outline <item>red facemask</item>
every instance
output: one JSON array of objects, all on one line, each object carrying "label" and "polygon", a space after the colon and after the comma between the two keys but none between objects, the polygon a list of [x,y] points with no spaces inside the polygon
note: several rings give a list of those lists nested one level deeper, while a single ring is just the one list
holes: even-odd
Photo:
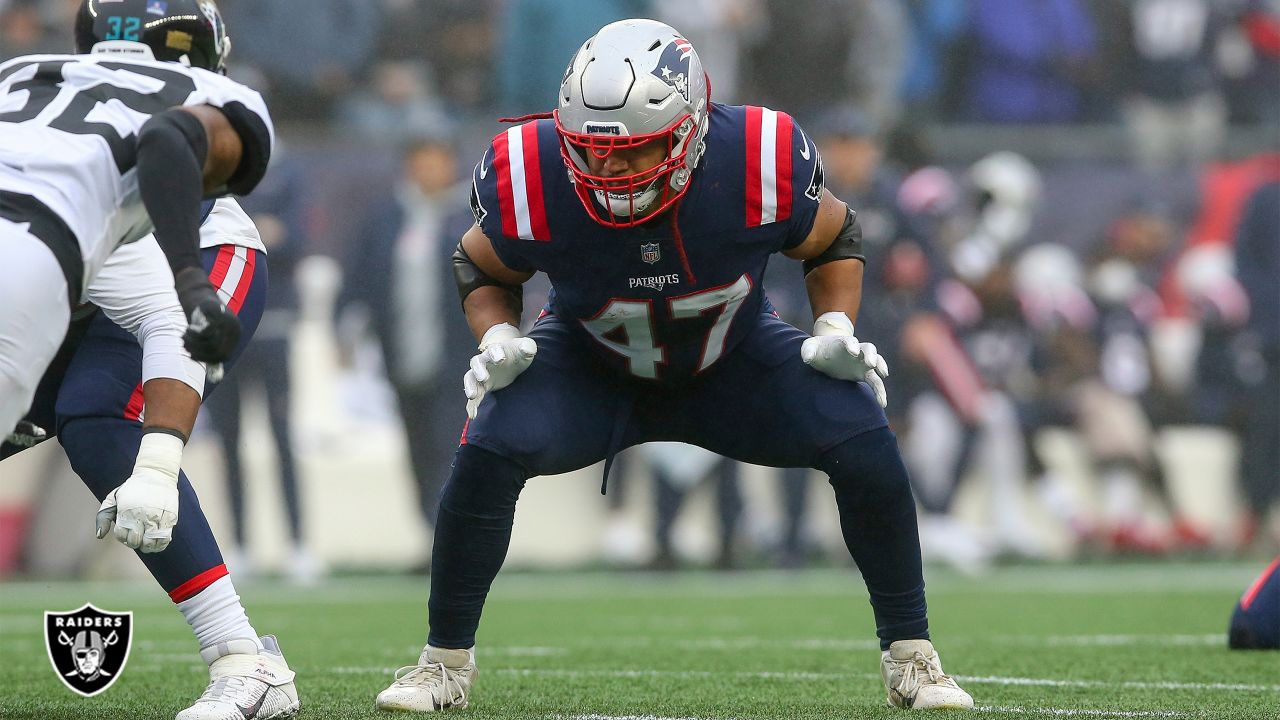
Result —
[{"label": "red facemask", "polygon": [[[626,136],[578,133],[564,128],[556,111],[553,115],[561,141],[561,154],[575,181],[575,189],[588,214],[602,225],[621,228],[632,227],[645,222],[673,205],[689,189],[688,181],[678,190],[672,188],[671,175],[682,170],[688,171],[686,157],[690,148],[688,142],[673,156],[674,149],[679,142],[674,132],[687,122],[691,125],[686,137],[697,138],[699,127],[690,114],[683,116],[668,129],[649,134]],[[666,159],[654,167],[637,173],[611,177],[593,174],[578,164],[587,165],[588,158],[607,159],[615,150],[640,146],[655,140],[665,141]],[[636,197],[657,186],[657,197],[641,208],[636,208]],[[625,214],[614,210],[608,199],[627,202],[629,211]],[[604,193],[605,201],[601,202],[597,193]],[[577,162],[570,152],[577,153]]]}]

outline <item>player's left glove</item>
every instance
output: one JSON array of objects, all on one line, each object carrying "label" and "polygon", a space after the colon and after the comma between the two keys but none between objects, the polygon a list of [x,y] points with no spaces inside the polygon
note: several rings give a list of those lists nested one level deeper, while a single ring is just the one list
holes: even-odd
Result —
[{"label": "player's left glove", "polygon": [[213,364],[222,363],[229,359],[240,342],[241,328],[238,317],[225,306],[201,269],[188,268],[179,272],[175,278],[175,286],[180,302],[188,320],[188,329],[184,335],[184,345],[195,361]]},{"label": "player's left glove", "polygon": [[470,370],[464,375],[464,392],[468,400],[467,411],[469,418],[475,419],[478,408],[486,393],[499,390],[511,384],[532,362],[537,352],[536,342],[531,338],[521,336],[518,329],[508,323],[501,323],[488,329],[479,346],[479,353],[470,360]]},{"label": "player's left glove", "polygon": [[98,539],[105,538],[115,525],[114,534],[117,540],[131,548],[146,553],[157,553],[166,549],[172,538],[172,532],[178,518],[179,504],[178,482],[183,444],[182,438],[164,433],[152,432],[143,435],[132,476],[108,494],[96,516],[96,534]]},{"label": "player's left glove", "polygon": [[862,343],[855,337],[853,324],[844,312],[827,312],[815,321],[813,337],[804,341],[801,350],[802,361],[824,374],[837,379],[866,382],[872,389],[881,408],[887,407],[887,396],[883,380],[888,374],[887,365],[872,343]]}]

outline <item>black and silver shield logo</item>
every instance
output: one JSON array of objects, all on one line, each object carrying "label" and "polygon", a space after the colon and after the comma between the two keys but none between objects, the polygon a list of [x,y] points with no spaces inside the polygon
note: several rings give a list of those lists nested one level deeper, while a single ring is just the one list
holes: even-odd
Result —
[{"label": "black and silver shield logo", "polygon": [[661,258],[660,246],[656,243],[647,243],[640,246],[642,261],[651,265],[657,263]]},{"label": "black and silver shield logo", "polygon": [[115,613],[100,610],[89,603],[76,610],[68,612],[45,612],[45,631],[46,649],[55,672],[68,688],[85,697],[94,696],[106,690],[117,680],[127,661],[132,637],[132,612]]}]

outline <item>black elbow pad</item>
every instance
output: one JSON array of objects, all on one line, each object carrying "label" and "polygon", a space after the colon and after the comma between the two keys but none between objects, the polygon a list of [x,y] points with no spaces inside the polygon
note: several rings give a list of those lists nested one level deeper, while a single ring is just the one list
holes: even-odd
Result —
[{"label": "black elbow pad", "polygon": [[863,253],[862,230],[856,219],[856,212],[848,207],[846,218],[839,232],[828,248],[819,256],[803,261],[803,269],[805,276],[822,265],[835,261],[847,259],[857,259],[865,262],[865,257]]},{"label": "black elbow pad", "polygon": [[266,124],[261,117],[241,103],[231,102],[220,109],[240,137],[243,145],[243,152],[239,167],[227,183],[228,192],[240,196],[247,195],[261,182],[267,171],[272,151],[271,134]]},{"label": "black elbow pad", "polygon": [[461,243],[459,243],[452,257],[455,281],[457,285],[460,302],[465,302],[467,296],[480,287],[491,286],[499,288],[506,292],[511,297],[513,305],[518,311],[523,312],[523,291],[521,286],[504,283],[490,276],[477,266],[466,252]]}]

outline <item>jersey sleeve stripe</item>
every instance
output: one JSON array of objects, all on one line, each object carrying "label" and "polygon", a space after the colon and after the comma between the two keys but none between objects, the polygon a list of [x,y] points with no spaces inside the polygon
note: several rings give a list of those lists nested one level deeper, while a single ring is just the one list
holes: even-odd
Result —
[{"label": "jersey sleeve stripe", "polygon": [[221,286],[226,277],[232,261],[234,257],[235,246],[229,245],[225,245],[220,248],[209,276],[210,283],[216,288]]},{"label": "jersey sleeve stripe", "polygon": [[498,198],[504,236],[513,238],[518,236],[511,169],[509,139],[510,133],[502,133],[494,139],[494,155],[493,168],[497,175],[497,184]]},{"label": "jersey sleeve stripe", "polygon": [[231,306],[235,301],[236,293],[244,278],[247,261],[247,249],[239,246],[225,246],[220,252],[215,268],[215,272],[224,267],[223,260],[227,258],[223,275],[219,282],[214,282],[212,274],[210,279],[214,284],[220,299],[233,313],[238,309]]},{"label": "jersey sleeve stripe", "polygon": [[790,218],[792,207],[792,148],[793,122],[791,117],[785,113],[777,113],[777,123],[775,164],[776,176],[775,188],[776,206],[775,219],[780,221]]},{"label": "jersey sleeve stripe", "polygon": [[762,216],[761,165],[760,160],[762,107],[746,106],[746,209],[745,218],[747,227],[760,226]]},{"label": "jersey sleeve stripe", "polygon": [[509,128],[506,133],[510,157],[509,170],[512,188],[514,213],[517,232],[514,236],[524,239],[530,239],[532,235],[526,179],[526,171],[523,126]]},{"label": "jersey sleeve stripe", "polygon": [[777,170],[776,166],[777,152],[777,129],[778,113],[766,108],[762,110],[760,137],[761,225],[777,221]]},{"label": "jersey sleeve stripe", "polygon": [[543,193],[537,123],[532,122],[521,126],[526,192],[530,225],[530,237],[523,239],[532,239],[540,241],[550,241],[550,236],[544,195]]},{"label": "jersey sleeve stripe", "polygon": [[255,278],[256,260],[259,253],[255,250],[242,247],[238,247],[236,252],[244,254],[244,263],[241,276],[236,285],[230,302],[227,303],[228,309],[238,316]]}]

